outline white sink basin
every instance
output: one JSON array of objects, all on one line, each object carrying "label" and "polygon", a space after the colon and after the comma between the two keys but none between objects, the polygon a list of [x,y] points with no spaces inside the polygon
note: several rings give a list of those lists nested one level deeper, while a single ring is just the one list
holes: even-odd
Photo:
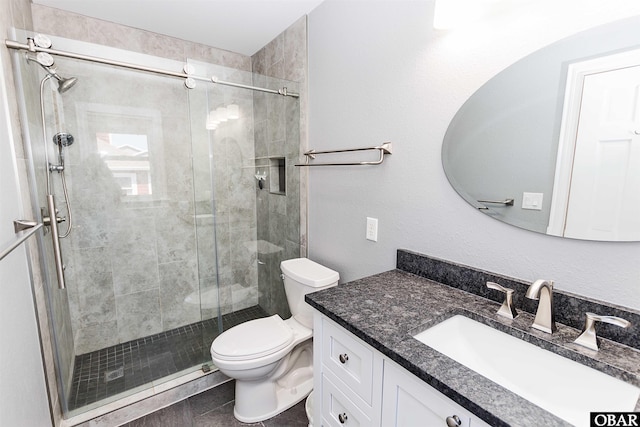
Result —
[{"label": "white sink basin", "polygon": [[633,411],[640,394],[640,388],[568,359],[461,315],[457,315],[413,336],[418,340],[452,359],[570,423],[577,426],[589,426],[589,413],[598,411],[617,412]]}]

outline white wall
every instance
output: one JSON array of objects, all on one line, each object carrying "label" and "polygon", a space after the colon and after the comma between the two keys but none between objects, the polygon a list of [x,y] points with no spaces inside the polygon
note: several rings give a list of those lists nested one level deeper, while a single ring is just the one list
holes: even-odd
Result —
[{"label": "white wall", "polygon": [[[450,120],[467,98],[495,74],[526,55],[557,40],[589,27],[640,13],[640,4],[634,0],[607,1],[603,0],[541,0],[522,4],[523,10],[513,10],[461,30],[432,30],[434,1],[361,1],[327,0],[309,15],[309,147],[320,150],[374,145],[387,140],[394,142],[394,153],[380,166],[310,168],[309,189],[309,257],[339,271],[343,282],[395,268],[396,249],[403,248],[531,281],[540,278],[556,280],[556,288],[640,310],[640,243],[589,242],[555,238],[515,228],[482,215],[461,199],[450,186],[441,167],[441,143]],[[379,218],[379,242],[365,241],[365,217]]]}]

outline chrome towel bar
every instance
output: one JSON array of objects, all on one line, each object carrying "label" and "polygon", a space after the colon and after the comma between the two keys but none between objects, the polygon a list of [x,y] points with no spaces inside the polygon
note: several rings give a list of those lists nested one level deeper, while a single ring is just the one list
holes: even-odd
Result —
[{"label": "chrome towel bar", "polygon": [[[384,142],[382,145],[373,147],[359,148],[350,149],[332,150],[322,151],[310,150],[304,153],[307,161],[303,164],[297,164],[294,166],[342,166],[365,165],[378,165],[383,162],[385,154],[392,154],[392,142]],[[378,160],[372,161],[350,162],[322,163],[310,163],[310,159],[315,159],[316,155],[348,152],[365,151],[369,151],[371,150],[378,150],[380,156]]]},{"label": "chrome towel bar", "polygon": [[[514,199],[510,198],[509,199],[501,200],[477,200],[477,202],[482,203],[497,204],[501,204],[507,206],[513,206],[514,204]],[[484,206],[480,206],[476,208],[480,210],[485,210],[489,209],[488,207]]]},{"label": "chrome towel bar", "polygon": [[16,230],[16,234],[19,233],[23,233],[18,237],[6,248],[0,252],[0,260],[3,259],[35,233],[44,225],[40,223],[34,223],[29,227],[23,228],[24,221],[16,220],[18,221],[14,221],[14,229]]}]

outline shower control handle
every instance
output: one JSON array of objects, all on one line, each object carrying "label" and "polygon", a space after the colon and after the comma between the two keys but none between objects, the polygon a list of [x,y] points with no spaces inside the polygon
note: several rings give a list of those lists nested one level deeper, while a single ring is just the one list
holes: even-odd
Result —
[{"label": "shower control handle", "polygon": [[[46,226],[50,226],[51,224],[51,220],[50,216],[44,216],[43,219],[43,225]],[[64,217],[56,216],[56,222],[59,224],[66,221],[66,217]]]},{"label": "shower control handle", "polygon": [[64,171],[64,165],[60,164],[56,165],[57,164],[51,164],[50,162],[49,167],[49,171],[52,172],[56,172],[60,173]]},{"label": "shower control handle", "polygon": [[345,364],[348,360],[349,359],[348,354],[344,353],[346,354],[340,354],[339,357],[339,361],[343,364]]}]

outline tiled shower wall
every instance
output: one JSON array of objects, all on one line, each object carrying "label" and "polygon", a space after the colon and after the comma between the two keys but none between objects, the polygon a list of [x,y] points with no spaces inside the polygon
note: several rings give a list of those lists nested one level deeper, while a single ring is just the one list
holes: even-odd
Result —
[{"label": "tiled shower wall", "polygon": [[[253,92],[242,89],[208,85],[203,91],[190,91],[190,104],[192,115],[193,162],[195,181],[198,256],[199,274],[204,316],[208,318],[218,315],[216,307],[219,301],[221,314],[225,314],[253,306],[258,305],[258,286],[256,248],[256,213],[255,186],[253,162],[255,156],[253,98]],[[226,74],[218,67],[197,61],[190,61],[200,75],[214,75],[222,80],[231,81],[249,85],[253,84],[251,73],[226,69]],[[215,130],[205,130],[203,113],[230,104],[238,105],[240,117],[219,124]],[[212,169],[214,176],[209,176]]]},{"label": "tiled shower wall", "polygon": [[[198,291],[198,273],[195,206],[187,93],[181,84],[172,85],[164,77],[113,78],[110,85],[103,85],[91,74],[76,70],[85,79],[64,96],[74,97],[87,105],[98,103],[137,110],[157,110],[157,136],[150,135],[150,156],[166,159],[155,166],[156,183],[163,182],[167,188],[154,187],[154,202],[137,203],[113,193],[111,179],[101,179],[96,147],[91,148],[75,146],[68,150],[70,191],[77,230],[63,244],[69,281],[68,291],[76,355],[201,320],[197,296],[191,305],[184,300]],[[45,33],[143,51],[150,54],[184,60],[186,54],[209,60],[216,59],[242,69],[248,68],[249,60],[245,57],[48,8],[34,5],[36,29]],[[66,123],[67,129],[80,141],[95,140],[95,131],[109,128],[116,133],[149,134],[149,129],[135,129],[145,124],[120,120],[116,123],[105,123],[100,113],[95,112],[74,123]],[[79,117],[74,102],[65,102],[65,117]],[[126,94],[136,93],[135,102],[126,107]],[[60,26],[62,19],[75,25]],[[141,78],[145,78],[147,83],[134,83]],[[69,76],[72,70],[65,70]]]},{"label": "tiled shower wall", "polygon": [[252,56],[253,71],[261,75],[296,82],[298,86],[293,90],[300,93],[299,100],[269,97],[260,94],[254,97],[256,136],[256,156],[261,164],[273,165],[273,158],[285,158],[286,192],[282,194],[275,191],[276,180],[273,175],[277,172],[274,167],[258,168],[260,172],[267,173],[264,189],[260,190],[256,185],[258,241],[267,243],[258,251],[259,299],[260,306],[271,314],[279,313],[283,318],[290,315],[280,274],[280,261],[306,255],[306,220],[307,168],[293,166],[300,161],[301,153],[306,151],[306,134],[307,124],[306,113],[307,95],[306,91],[307,65],[307,17],[302,17],[262,49]]},{"label": "tiled shower wall", "polygon": [[[76,136],[76,143],[67,150],[67,173],[74,225],[70,238],[62,241],[67,267],[66,271],[76,354],[81,354],[199,321],[200,312],[197,298],[192,304],[185,302],[185,298],[198,290],[197,273],[196,230],[194,218],[194,178],[191,165],[192,151],[187,92],[179,81],[84,63],[79,64],[61,61],[59,66],[68,75],[78,76],[79,83],[63,96],[65,130]],[[147,136],[152,195],[124,195],[107,166],[109,161],[103,159],[96,135],[104,132]]]},{"label": "tiled shower wall", "polygon": [[[93,278],[79,289],[69,291],[75,325],[76,353],[80,354],[109,344],[103,332],[117,328],[119,341],[197,320],[200,311],[181,310],[171,314],[150,315],[154,306],[182,303],[185,294],[198,288],[196,277],[200,277],[200,285],[205,291],[213,282],[216,267],[202,257],[213,242],[196,236],[196,227],[206,229],[209,206],[200,199],[198,193],[201,183],[188,181],[193,178],[189,174],[172,175],[172,181],[186,185],[181,189],[173,189],[179,193],[190,184],[195,186],[195,196],[186,194],[166,205],[132,209],[125,206],[110,220],[118,225],[108,233],[97,222],[82,225],[92,230],[87,241],[74,243],[74,248],[66,250],[74,253],[75,261],[68,266],[70,277],[80,272]],[[183,61],[190,58],[247,71],[252,67],[250,57],[106,22],[35,4],[33,10],[36,31],[125,49]],[[256,255],[259,242],[256,229],[241,229],[229,223],[229,227],[217,236],[221,241],[254,242],[253,256],[246,257],[242,268],[233,268],[225,259],[225,254],[220,254],[221,300],[223,313],[243,307],[238,296],[255,293],[250,284],[257,282]],[[292,57],[297,58],[301,48],[305,47],[306,21],[302,20],[292,27],[289,43],[302,34],[303,38],[292,45]],[[190,162],[189,141],[182,141],[180,151],[170,147],[167,155],[182,163]],[[300,232],[296,228],[297,238],[288,232],[288,252],[297,257],[300,253]],[[271,294],[278,293],[283,297],[280,279],[273,275],[281,289],[259,291],[268,304],[275,300]],[[124,250],[114,253],[102,242],[120,239]],[[244,157],[253,159],[253,139],[249,150],[246,138],[240,145]],[[104,216],[104,208],[96,205],[107,201],[94,198],[93,217]],[[258,228],[269,229],[277,236],[285,235],[279,226],[267,226],[258,219]],[[243,185],[255,196],[256,186],[251,173]],[[80,172],[71,187],[76,194],[83,191]],[[301,217],[298,198],[290,210],[291,214]],[[235,255],[253,251],[246,248],[228,249]],[[293,152],[299,150],[297,140],[292,151],[290,165],[294,163]],[[135,245],[143,245],[146,249],[141,256]],[[141,269],[121,268],[127,262]],[[256,212],[247,197],[249,211]],[[235,299],[231,288],[239,286]],[[116,308],[132,308],[127,314]],[[300,75],[300,65],[292,68]],[[211,236],[211,234],[198,232],[198,236]],[[148,240],[156,232],[155,242]],[[289,142],[298,135],[288,135]],[[275,42],[286,39],[282,34]],[[236,233],[244,233],[241,241]],[[280,308],[267,310],[282,312]],[[248,126],[238,121],[237,126]],[[284,59],[284,47],[280,52]],[[191,224],[183,218],[191,218]]]}]

